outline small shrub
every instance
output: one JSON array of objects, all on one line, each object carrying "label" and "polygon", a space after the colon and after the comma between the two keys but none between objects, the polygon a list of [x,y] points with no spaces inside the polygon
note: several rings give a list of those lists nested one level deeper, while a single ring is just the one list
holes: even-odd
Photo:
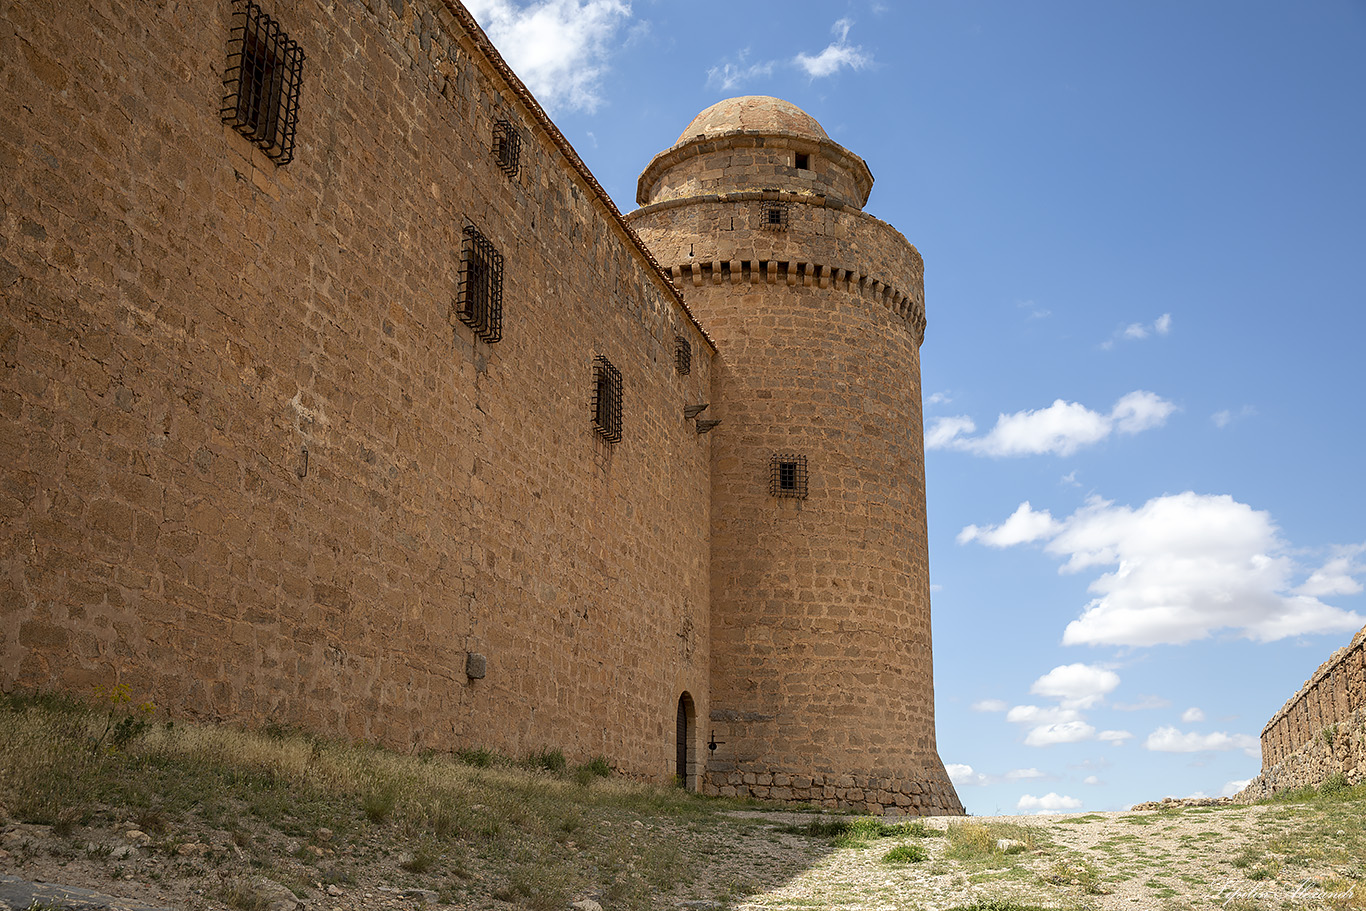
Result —
[{"label": "small shrub", "polygon": [[912,863],[921,862],[928,859],[928,853],[921,845],[911,844],[902,844],[891,849],[883,855],[882,861],[889,864]]},{"label": "small shrub", "polygon": [[1320,736],[1322,740],[1327,746],[1332,747],[1337,734],[1337,724],[1330,724],[1322,729]]},{"label": "small shrub", "polygon": [[405,871],[416,874],[423,874],[429,872],[434,866],[438,858],[438,853],[431,846],[424,844],[418,848],[400,862],[400,867]]},{"label": "small shrub", "polygon": [[368,792],[362,799],[362,810],[369,821],[377,824],[385,822],[391,816],[396,804],[396,795],[392,786]]},{"label": "small shrub", "polygon": [[604,756],[596,756],[586,763],[578,767],[581,770],[588,772],[594,777],[605,778],[610,777],[613,771],[609,761]]},{"label": "small shrub", "polygon": [[498,757],[493,751],[482,748],[471,748],[457,751],[454,757],[462,763],[477,768],[488,768],[494,765]]},{"label": "small shrub", "polygon": [[561,750],[557,749],[543,749],[529,755],[526,760],[525,765],[529,768],[541,770],[557,774],[562,773],[567,769],[567,762]]},{"label": "small shrub", "polygon": [[1340,796],[1351,790],[1351,786],[1345,774],[1338,772],[1330,776],[1321,783],[1318,790],[1321,796],[1329,797]]}]

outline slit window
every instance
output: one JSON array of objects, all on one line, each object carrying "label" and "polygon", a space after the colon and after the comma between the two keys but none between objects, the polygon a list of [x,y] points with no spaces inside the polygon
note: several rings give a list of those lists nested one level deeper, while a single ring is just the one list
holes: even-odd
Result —
[{"label": "slit window", "polygon": [[789,222],[789,205],[781,202],[766,202],[760,205],[759,216],[759,227],[764,230],[777,231],[783,231],[787,229]]},{"label": "slit window", "polygon": [[679,375],[689,375],[691,370],[692,351],[690,342],[687,338],[680,334],[675,337],[676,370]]},{"label": "slit window", "polygon": [[262,149],[277,165],[292,161],[303,65],[305,53],[254,0],[234,0],[227,67],[224,77],[225,92],[221,110],[222,120]]},{"label": "slit window", "polygon": [[502,339],[502,304],[503,258],[490,241],[472,225],[463,228],[463,240],[457,304],[457,314],[460,320],[470,327],[478,337],[491,344]]},{"label": "slit window", "polygon": [[807,461],[805,455],[785,454],[773,454],[770,464],[770,492],[772,496],[780,498],[791,498],[806,499],[808,490],[808,480]]},{"label": "slit window", "polygon": [[498,165],[508,177],[515,178],[519,172],[521,141],[520,135],[508,120],[499,120],[494,124],[493,141],[493,153]]},{"label": "slit window", "polygon": [[594,358],[593,368],[592,422],[595,431],[608,442],[617,444],[622,438],[622,374],[606,357],[599,355]]}]

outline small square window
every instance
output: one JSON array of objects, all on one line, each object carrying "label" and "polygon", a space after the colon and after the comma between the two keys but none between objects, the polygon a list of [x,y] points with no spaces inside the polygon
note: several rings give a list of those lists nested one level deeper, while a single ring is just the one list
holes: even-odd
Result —
[{"label": "small square window", "polygon": [[619,442],[622,438],[622,377],[620,372],[606,357],[599,355],[594,358],[593,373],[592,420],[595,431],[607,441],[613,443]]},{"label": "small square window", "polygon": [[257,145],[274,161],[282,165],[292,161],[304,52],[254,0],[234,0],[227,69],[224,76],[225,93],[221,112],[222,120]]},{"label": "small square window", "polygon": [[770,468],[770,492],[773,497],[806,499],[808,491],[807,461],[805,455],[783,454],[776,454],[771,457]]},{"label": "small square window", "polygon": [[493,154],[500,168],[510,177],[516,177],[519,172],[519,166],[521,139],[519,134],[508,120],[499,120],[494,124],[493,143]]},{"label": "small square window", "polygon": [[759,212],[759,227],[764,230],[777,231],[782,231],[787,229],[789,222],[789,205],[781,202],[766,202],[761,204]]},{"label": "small square window", "polygon": [[457,316],[470,327],[478,337],[491,344],[501,341],[503,258],[488,239],[472,226],[463,228],[463,243],[457,306]]},{"label": "small square window", "polygon": [[810,156],[806,153],[795,153],[795,167],[800,170],[809,170],[810,162]]},{"label": "small square window", "polygon": [[691,345],[688,339],[682,335],[675,335],[676,372],[680,375],[690,375],[691,368],[692,352]]}]

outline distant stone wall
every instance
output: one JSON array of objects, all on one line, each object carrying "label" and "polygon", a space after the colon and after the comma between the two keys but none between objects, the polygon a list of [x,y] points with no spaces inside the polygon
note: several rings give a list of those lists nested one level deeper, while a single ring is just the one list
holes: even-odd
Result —
[{"label": "distant stone wall", "polygon": [[1318,784],[1333,774],[1342,773],[1353,783],[1366,779],[1366,627],[1347,646],[1336,651],[1271,719],[1261,732],[1262,771],[1238,797],[1247,803],[1283,790]]}]

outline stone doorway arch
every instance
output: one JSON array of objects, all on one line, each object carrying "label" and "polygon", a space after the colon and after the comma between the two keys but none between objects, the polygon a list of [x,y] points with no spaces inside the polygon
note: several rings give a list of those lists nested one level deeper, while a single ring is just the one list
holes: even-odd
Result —
[{"label": "stone doorway arch", "polygon": [[685,690],[679,697],[677,708],[675,770],[676,779],[685,790],[697,790],[697,774],[695,744],[696,711],[693,699]]}]

